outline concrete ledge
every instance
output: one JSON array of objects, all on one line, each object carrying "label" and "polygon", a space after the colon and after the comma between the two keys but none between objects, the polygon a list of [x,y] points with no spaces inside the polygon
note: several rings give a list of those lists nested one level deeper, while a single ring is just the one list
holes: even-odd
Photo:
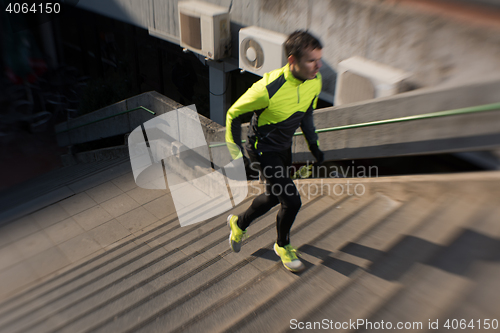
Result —
[{"label": "concrete ledge", "polygon": [[128,145],[123,145],[114,147],[106,148],[85,152],[78,153],[73,155],[71,154],[62,155],[61,158],[64,166],[68,166],[73,165],[80,163],[88,163],[100,161],[109,160],[125,157],[129,155],[128,149]]},{"label": "concrete ledge", "polygon": [[[496,197],[500,196],[500,171],[485,171],[480,172],[445,174],[398,176],[371,178],[340,178],[310,179],[298,180],[294,181],[298,188],[303,185],[304,189],[310,189],[313,185],[315,190],[319,189],[324,191],[324,187],[329,187],[331,192],[335,191],[334,186],[339,185],[338,192],[343,188],[345,192],[349,189],[354,192],[356,184],[362,185],[366,194],[383,193],[399,200],[406,200],[413,196],[418,196],[424,193],[430,198],[436,198],[443,195],[462,193],[467,196],[476,193],[481,196],[487,193],[491,197]],[[255,189],[259,188],[258,182],[249,182],[250,188]],[[249,193],[254,195],[255,190]],[[301,194],[306,193],[305,190]],[[322,193],[326,195],[329,193]]]},{"label": "concrete ledge", "polygon": [[[454,193],[463,193],[468,196],[473,193],[480,195],[487,193],[490,197],[500,196],[500,171],[484,172],[479,172],[448,174],[419,175],[370,178],[327,178],[294,180],[294,182],[301,196],[313,197],[319,195],[349,195],[348,190],[353,195],[372,195],[376,193],[384,194],[401,201],[405,201],[415,196],[420,196],[425,193],[425,196],[429,198],[436,198]],[[257,196],[264,192],[264,185],[257,181],[248,181],[248,197]],[[356,189],[357,185],[362,186],[362,188]]]},{"label": "concrete ledge", "polygon": [[[127,110],[142,106],[154,112],[158,115],[182,107],[182,105],[170,99],[155,92],[147,92],[82,116],[57,125],[56,132],[67,130],[79,126],[86,125],[63,133],[57,134],[57,139],[59,146],[68,146],[76,144],[88,142],[131,132],[138,126],[156,116],[148,112],[140,109],[110,118],[99,121],[100,119],[118,114]],[[91,123],[95,121],[99,122]]]},{"label": "concrete ledge", "polygon": [[[420,120],[323,133],[319,135],[321,146],[327,160],[336,160],[456,152],[492,149],[500,146],[500,131],[497,120],[500,114],[500,110],[486,112]],[[500,89],[500,79],[454,87],[445,87],[412,91],[394,96],[334,107],[316,110],[314,116],[317,129],[377,121],[499,102],[497,93]],[[95,138],[111,136],[108,126],[120,128],[112,131],[112,135],[129,133],[138,126],[154,117],[145,111],[128,113],[127,124],[117,118],[115,123],[104,126],[95,124],[82,128],[93,133],[84,135],[78,132],[63,133],[60,142],[71,144],[87,141],[90,137]],[[183,106],[156,92],[147,92],[91,114],[94,118],[103,113],[116,112],[120,109],[130,109],[141,106],[151,109],[159,115]],[[225,143],[225,128],[200,114],[199,118],[207,143]],[[313,159],[303,136],[293,138],[293,162],[303,162]],[[111,158],[114,153],[102,151],[99,156],[90,153],[73,158],[65,157],[65,165],[102,159]],[[90,115],[84,118],[71,120],[71,126],[90,120]],[[246,138],[249,124],[242,124],[242,138]],[[124,148],[117,156],[124,156],[126,148]],[[61,124],[60,129],[64,128],[69,124]]]}]

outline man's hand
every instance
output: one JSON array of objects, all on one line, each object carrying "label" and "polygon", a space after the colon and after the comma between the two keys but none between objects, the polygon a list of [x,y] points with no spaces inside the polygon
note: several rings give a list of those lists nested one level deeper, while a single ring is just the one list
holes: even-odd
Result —
[{"label": "man's hand", "polygon": [[321,165],[324,161],[324,154],[319,148],[317,144],[313,144],[312,146],[311,144],[309,148],[316,160],[316,164],[314,164],[318,166]]},{"label": "man's hand", "polygon": [[291,178],[292,180],[299,179],[304,179],[308,178],[312,175],[312,171],[311,170],[313,166],[312,164],[310,165],[305,165],[301,167],[298,171],[294,173]]}]

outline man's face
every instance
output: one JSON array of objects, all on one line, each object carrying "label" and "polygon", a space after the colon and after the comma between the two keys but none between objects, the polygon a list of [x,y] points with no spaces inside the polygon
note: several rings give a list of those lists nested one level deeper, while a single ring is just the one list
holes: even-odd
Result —
[{"label": "man's face", "polygon": [[303,54],[301,58],[299,59],[292,55],[289,58],[290,68],[294,76],[299,79],[303,80],[314,79],[322,65],[321,59],[322,55],[322,49],[306,49]]}]

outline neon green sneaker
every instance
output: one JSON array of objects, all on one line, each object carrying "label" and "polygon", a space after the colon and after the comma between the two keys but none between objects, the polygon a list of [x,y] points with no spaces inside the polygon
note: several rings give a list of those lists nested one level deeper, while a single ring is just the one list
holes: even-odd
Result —
[{"label": "neon green sneaker", "polygon": [[274,249],[275,253],[280,257],[285,268],[292,272],[300,272],[305,269],[305,265],[298,259],[297,254],[298,253],[297,249],[293,247],[289,244],[283,247],[279,247],[277,243],[274,243]]},{"label": "neon green sneaker", "polygon": [[230,246],[233,252],[239,252],[241,248],[242,241],[247,237],[246,232],[246,230],[244,231],[239,228],[237,224],[238,218],[238,216],[232,214],[230,215],[229,215],[227,219],[227,223],[231,231],[229,238],[229,240]]}]

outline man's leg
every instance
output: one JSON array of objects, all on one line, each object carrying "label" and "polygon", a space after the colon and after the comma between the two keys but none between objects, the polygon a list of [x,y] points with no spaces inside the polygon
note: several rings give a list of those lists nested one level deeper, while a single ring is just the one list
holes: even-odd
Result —
[{"label": "man's leg", "polygon": [[281,258],[285,267],[294,272],[298,272],[304,269],[304,265],[300,261],[295,254],[295,250],[290,245],[289,235],[291,227],[301,206],[301,202],[299,193],[293,182],[289,177],[287,166],[291,163],[291,153],[289,150],[281,153],[265,153],[259,156],[261,170],[266,180],[266,192],[260,195],[253,201],[251,206],[244,213],[239,216],[230,215],[228,219],[228,223],[231,229],[230,239],[229,239],[231,247],[234,252],[239,252],[243,238],[247,228],[253,220],[263,215],[280,202],[282,204],[277,215],[277,241],[275,245],[275,251]]},{"label": "man's leg", "polygon": [[305,265],[297,258],[297,251],[290,243],[290,230],[298,212],[301,207],[301,200],[298,191],[293,182],[288,176],[284,178],[278,178],[273,180],[273,191],[279,191],[283,193],[274,192],[282,204],[277,216],[277,240],[274,246],[275,253],[280,257],[285,268],[296,273],[303,271],[305,269]]},{"label": "man's leg", "polygon": [[[278,198],[271,193],[271,185],[267,179],[266,181],[265,188],[265,192],[256,197],[253,201],[251,205],[243,214],[239,215],[237,223],[240,229],[246,230],[251,223],[256,219],[266,213],[280,202]],[[247,150],[248,154],[250,158],[250,162],[255,165],[257,165],[257,167],[263,175],[263,171],[268,169],[268,165],[279,164],[282,162],[278,159],[271,159],[271,162],[264,158],[264,165],[262,164],[262,160],[261,156],[257,156],[252,150]]]},{"label": "man's leg", "polygon": [[291,165],[291,151],[289,150],[277,153],[264,153],[258,157],[261,166],[261,170],[266,180],[266,192],[257,197],[247,211],[239,217],[238,225],[244,230],[249,226],[252,221],[266,213],[273,207],[279,203],[281,203],[280,209],[277,215],[277,243],[281,248],[289,244],[289,235],[291,227],[301,206],[300,196],[295,185],[289,176],[287,166]]},{"label": "man's leg", "polygon": [[[266,191],[254,199],[251,205],[244,213],[237,216],[235,215],[229,215],[227,221],[230,230],[229,243],[233,252],[240,252],[242,242],[246,235],[246,230],[248,227],[254,220],[268,212],[271,208],[275,206],[280,202],[277,197],[273,196],[269,190],[270,186],[269,182],[266,180]],[[254,166],[258,166],[262,173],[263,168],[259,157],[251,151],[248,151],[251,163],[254,163]],[[280,163],[278,159],[276,163]]]},{"label": "man's leg", "polygon": [[238,216],[238,225],[242,230],[246,230],[251,223],[256,219],[266,213],[280,202],[276,196],[268,194],[266,190],[266,192],[261,194],[254,199],[250,207],[242,214]]},{"label": "man's leg", "polygon": [[280,201],[275,196],[267,194],[267,191],[254,199],[250,207],[242,214],[237,216],[235,215],[229,215],[228,220],[228,225],[231,230],[229,241],[231,249],[235,252],[240,252],[241,244],[245,237],[246,231],[251,222],[268,212],[273,207],[277,205]]},{"label": "man's leg", "polygon": [[[281,172],[278,170],[273,170],[268,180],[271,185],[271,194],[277,197],[281,205],[280,209],[277,215],[277,240],[274,246],[274,251],[280,258],[285,268],[293,272],[300,272],[305,269],[305,265],[298,259],[296,249],[290,245],[290,230],[298,212],[301,207],[301,200],[297,188],[289,176],[287,168]],[[281,165],[286,166],[291,165],[291,151],[289,150],[278,155],[282,161]]]},{"label": "man's leg", "polygon": [[296,187],[292,180],[288,177],[276,177],[270,180],[272,185],[271,188],[272,195],[277,197],[281,205],[280,209],[277,215],[277,242],[278,246],[283,247],[289,244],[290,242],[289,236],[292,225],[301,207],[301,201],[300,196]]}]

